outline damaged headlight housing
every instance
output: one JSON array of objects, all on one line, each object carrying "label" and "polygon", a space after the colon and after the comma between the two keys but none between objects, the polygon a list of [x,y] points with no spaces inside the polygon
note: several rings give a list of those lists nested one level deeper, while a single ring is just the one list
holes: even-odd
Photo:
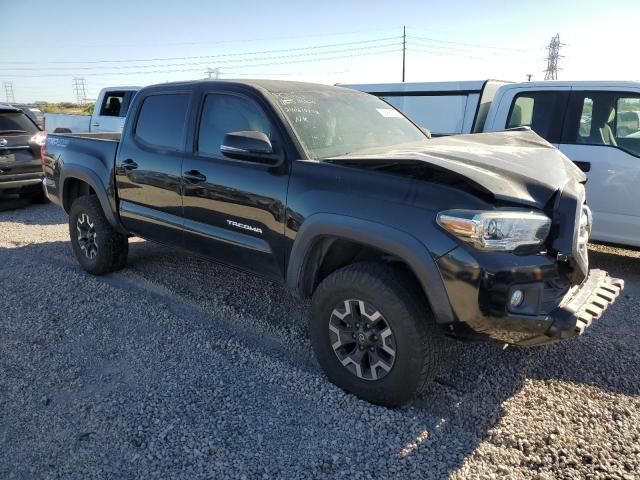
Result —
[{"label": "damaged headlight housing", "polygon": [[479,249],[494,251],[512,251],[522,246],[532,246],[541,245],[548,236],[552,221],[544,214],[527,210],[513,209],[511,210],[481,211],[467,210],[451,210],[440,212],[437,216],[437,222],[440,226],[460,239]]}]

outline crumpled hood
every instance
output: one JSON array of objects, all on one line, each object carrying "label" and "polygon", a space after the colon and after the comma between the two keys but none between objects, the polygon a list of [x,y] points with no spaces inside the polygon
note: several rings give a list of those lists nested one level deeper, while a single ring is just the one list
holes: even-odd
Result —
[{"label": "crumpled hood", "polygon": [[496,199],[525,204],[539,208],[543,208],[556,191],[571,181],[584,182],[587,177],[565,155],[532,131],[528,130],[440,137],[400,148],[364,152],[330,159],[330,161],[348,160],[377,161],[420,161],[465,177],[493,194]]}]

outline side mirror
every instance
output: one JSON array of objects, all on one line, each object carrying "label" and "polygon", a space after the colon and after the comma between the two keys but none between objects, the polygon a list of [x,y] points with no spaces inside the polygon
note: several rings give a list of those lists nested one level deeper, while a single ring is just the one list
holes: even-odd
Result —
[{"label": "side mirror", "polygon": [[231,132],[225,135],[220,150],[222,154],[230,158],[247,161],[259,164],[265,164],[271,166],[277,166],[281,164],[284,157],[280,154],[274,153],[272,145],[267,135],[262,132],[256,131],[239,131],[237,132]]},{"label": "side mirror", "polygon": [[427,138],[431,139],[432,138],[431,131],[429,129],[422,127],[420,127],[421,131],[427,136]]}]

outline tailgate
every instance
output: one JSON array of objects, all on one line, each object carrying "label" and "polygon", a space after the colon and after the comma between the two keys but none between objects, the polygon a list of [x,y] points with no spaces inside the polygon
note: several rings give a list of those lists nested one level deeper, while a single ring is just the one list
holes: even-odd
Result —
[{"label": "tailgate", "polygon": [[41,173],[40,154],[39,147],[30,140],[32,135],[7,135],[2,137],[4,145],[0,145],[0,177],[10,176],[31,173]]}]

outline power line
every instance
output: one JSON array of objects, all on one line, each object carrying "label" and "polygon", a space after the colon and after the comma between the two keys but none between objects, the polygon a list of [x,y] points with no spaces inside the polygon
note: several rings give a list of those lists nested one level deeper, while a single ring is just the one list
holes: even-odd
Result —
[{"label": "power line", "polygon": [[[393,40],[399,41],[402,37],[400,36],[388,37],[348,42],[333,43],[302,47],[281,49],[251,51],[247,52],[230,53],[211,55],[188,56],[172,57],[163,57],[132,59],[108,59],[84,61],[53,61],[37,62],[17,61],[1,62],[0,66],[7,65],[46,65],[53,64],[58,65],[67,64],[76,65],[110,63],[126,63],[141,62],[164,61],[183,60],[206,59],[215,59],[229,57],[239,57],[257,55],[292,52],[313,50],[376,43],[387,42]],[[16,68],[10,67],[10,69],[18,69]]]},{"label": "power line", "polygon": [[[321,33],[323,34],[314,34],[290,36],[263,37],[259,38],[230,40],[218,40],[195,42],[157,43],[143,44],[143,43],[109,44],[85,44],[81,45],[73,44],[58,44],[47,47],[50,48],[67,48],[71,47],[76,48],[118,48],[131,46],[142,47],[174,46],[191,45],[202,45],[251,43],[278,40],[287,40],[307,38],[328,37],[333,37],[344,36],[362,33],[383,32],[396,31],[399,26],[382,29],[375,29],[353,30],[346,32],[338,32],[331,34]],[[11,46],[0,45],[0,49],[5,48],[9,48],[13,49],[20,48],[24,48],[29,49],[38,47],[40,45],[28,45],[23,44]]]},{"label": "power line", "polygon": [[[306,59],[250,64],[247,65],[243,64],[232,65],[233,69],[242,68],[253,68],[313,62],[317,62],[350,58],[378,55],[399,52],[402,48],[393,48],[395,49],[379,50],[356,54],[350,54],[325,57],[317,57]],[[134,72],[128,71],[124,72],[119,70],[105,72],[87,73],[82,74],[85,76],[106,76],[135,75],[173,73],[192,72],[197,71],[202,72],[201,68],[192,68],[188,69],[157,70],[135,71]],[[2,74],[6,77],[19,78],[65,77],[73,76],[67,73],[43,73],[34,75],[16,74]],[[290,56],[276,57],[282,59],[290,58]],[[254,59],[257,61],[262,59]]]},{"label": "power line", "polygon": [[500,50],[509,51],[530,51],[535,49],[529,48],[523,48],[509,47],[488,45],[484,44],[461,42],[445,40],[438,39],[434,38],[415,35],[409,35],[409,38],[417,39],[429,42],[445,44],[458,45],[477,48],[478,49]]},{"label": "power line", "polygon": [[[283,51],[293,51],[297,52],[286,55],[281,55],[261,57],[243,58],[231,58],[214,61],[215,63],[234,64],[243,62],[277,60],[285,58],[300,57],[332,54],[356,51],[371,50],[392,47],[400,44],[400,42],[388,42],[372,45],[366,45],[345,49],[345,48],[329,50],[315,51],[306,51],[308,49],[300,49],[305,51],[301,52],[291,49]],[[210,64],[211,60],[194,62],[169,63],[145,65],[120,65],[116,68],[123,69],[160,68],[182,66],[202,66]],[[60,71],[69,70],[76,71],[80,70],[87,71],[92,71],[111,68],[115,67],[112,65],[100,65],[91,67],[47,67],[49,71]],[[43,67],[11,67],[4,70],[7,71],[31,71],[35,70],[42,71]],[[215,56],[203,56],[202,58],[218,58]],[[181,59],[188,59],[191,57],[177,57]],[[230,54],[225,56],[234,56]]]},{"label": "power line", "polygon": [[559,67],[558,66],[558,60],[563,57],[559,53],[561,47],[565,44],[561,44],[559,34],[556,34],[551,40],[547,47],[548,55],[546,59],[547,65],[545,72],[545,80],[557,80]]}]

